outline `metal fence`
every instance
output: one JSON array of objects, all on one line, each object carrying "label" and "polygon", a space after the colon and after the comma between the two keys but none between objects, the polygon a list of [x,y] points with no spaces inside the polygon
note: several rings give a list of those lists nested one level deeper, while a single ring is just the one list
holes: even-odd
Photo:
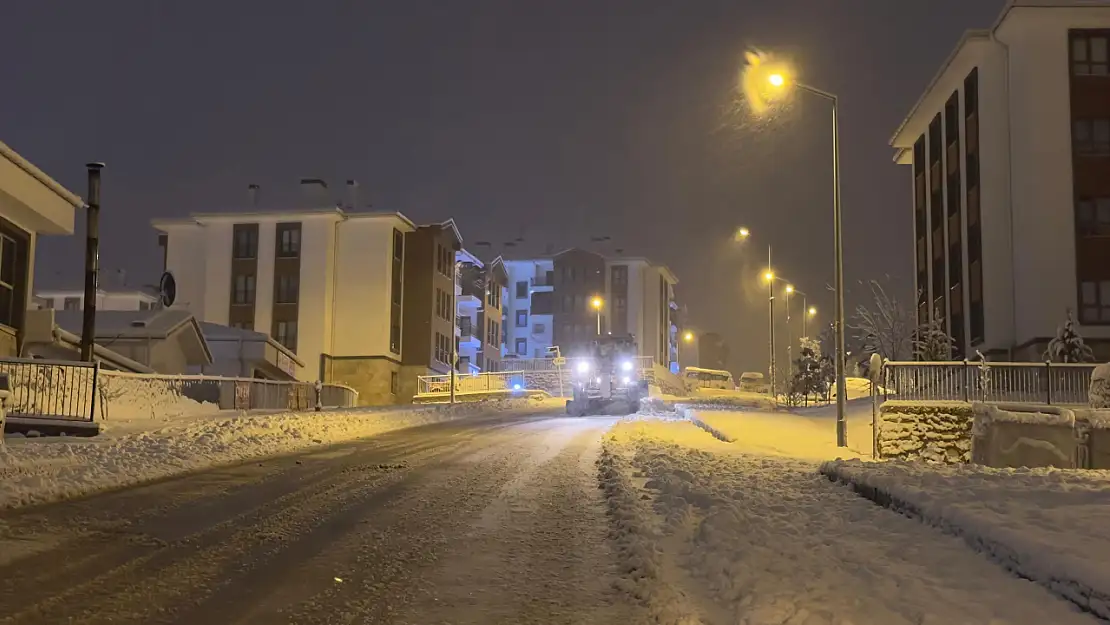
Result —
[{"label": "metal fence", "polygon": [[[570,392],[570,383],[581,362],[588,362],[588,358],[567,358],[566,363],[556,366],[553,359],[511,359],[500,362],[501,367],[508,370],[469,374],[459,373],[454,376],[456,393],[505,391],[510,390],[543,390],[557,396]],[[450,394],[452,375],[418,376],[418,395]],[[635,357],[632,364],[641,377],[653,383],[660,383],[660,377],[667,376],[679,379],[668,372],[661,373],[651,357]]]},{"label": "metal fence", "polygon": [[[556,366],[554,358],[508,358],[501,361],[500,366],[507,371],[556,371],[560,369],[574,371],[579,363],[592,360],[584,357],[566,357],[564,365]],[[638,356],[632,358],[635,368],[642,371],[653,370],[654,360],[651,356]]]},{"label": "metal fence", "polygon": [[[12,416],[90,421],[111,416],[152,416],[157,414],[204,410],[310,410],[316,407],[316,392],[314,383],[196,375],[140,374],[107,370],[94,363],[40,359],[0,358],[0,373],[8,373],[11,396],[7,404],[7,413]],[[322,407],[352,407],[357,405],[358,393],[353,388],[337,384],[323,384],[319,397]]]},{"label": "metal fence", "polygon": [[1086,404],[1092,371],[1096,365],[1084,363],[1025,363],[960,361],[956,362],[888,362],[883,365],[881,385],[886,399],[934,401],[950,400],[959,401],[1004,402],[1059,404]]},{"label": "metal fence", "polygon": [[[500,372],[487,372],[475,374],[459,374],[455,376],[455,393],[502,391],[512,389],[514,384],[524,389],[524,383],[525,371],[502,371]],[[431,376],[418,376],[418,395],[439,394],[449,394],[451,390],[451,375],[433,375]]]}]

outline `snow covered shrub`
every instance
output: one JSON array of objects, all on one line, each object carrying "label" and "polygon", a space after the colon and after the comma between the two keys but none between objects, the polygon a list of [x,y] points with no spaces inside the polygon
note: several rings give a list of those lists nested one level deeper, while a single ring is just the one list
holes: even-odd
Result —
[{"label": "snow covered shrub", "polygon": [[1089,397],[1089,405],[1091,408],[1102,409],[1110,408],[1110,363],[1105,363],[1097,366],[1092,372],[1088,395]]},{"label": "snow covered shrub", "polygon": [[1065,323],[1058,328],[1056,337],[1051,340],[1044,354],[1045,360],[1050,362],[1071,363],[1090,362],[1094,360],[1093,351],[1085,343],[1075,326],[1071,311],[1068,310]]},{"label": "snow covered shrub", "polygon": [[943,317],[938,309],[933,316],[933,319],[920,325],[915,332],[913,341],[914,355],[918,360],[927,362],[948,361],[952,360],[952,349],[954,345],[954,340],[943,328]]}]

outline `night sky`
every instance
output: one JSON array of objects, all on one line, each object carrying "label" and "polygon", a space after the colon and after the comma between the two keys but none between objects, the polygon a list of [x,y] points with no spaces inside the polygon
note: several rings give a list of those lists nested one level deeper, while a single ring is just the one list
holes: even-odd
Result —
[{"label": "night sky", "polygon": [[[1004,0],[707,0],[415,1],[392,2],[192,1],[186,2],[37,0],[5,6],[0,26],[0,58],[6,59],[0,103],[0,139],[80,196],[85,194],[84,162],[106,161],[102,197],[102,283],[114,287],[121,268],[130,287],[153,283],[162,267],[150,218],[245,209],[247,183],[260,183],[262,209],[297,208],[300,177],[325,177],[338,197],[347,178],[361,182],[361,202],[424,222],[455,218],[466,242],[525,240],[502,253],[515,258],[576,245],[591,248],[590,237],[612,237],[595,251],[646,256],[671,267],[680,278],[679,293],[697,329],[721,332],[732,347],[734,371],[765,368],[766,297],[758,278],[771,243],[777,271],[811,295],[827,324],[832,312],[831,146],[827,103],[802,96],[772,119],[754,120],[737,104],[734,86],[743,51],[753,45],[795,59],[802,80],[841,96],[843,201],[849,310],[862,280],[887,276],[908,299],[912,290],[911,178],[907,168],[893,165],[888,140],[966,28],[990,27]],[[79,285],[84,241],[81,227],[77,236],[40,239],[36,286]],[[730,232],[740,224],[754,232],[745,250],[730,243]]]}]

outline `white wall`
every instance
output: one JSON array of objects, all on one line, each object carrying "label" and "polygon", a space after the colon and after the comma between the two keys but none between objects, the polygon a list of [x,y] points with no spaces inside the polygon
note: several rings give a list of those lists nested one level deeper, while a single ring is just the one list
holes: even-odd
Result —
[{"label": "white wall", "polygon": [[[255,330],[268,334],[272,333],[276,239],[276,221],[263,221],[258,224],[258,240],[254,315],[253,326]],[[309,254],[315,255],[315,249],[304,244],[304,224],[302,224],[302,259],[307,250]],[[300,310],[303,311],[304,292],[303,278],[302,277]],[[300,322],[298,322],[298,349],[302,340],[300,333]],[[302,260],[302,275],[304,261]],[[298,313],[303,317],[303,312]]]},{"label": "white wall", "polygon": [[[189,251],[189,258],[186,262],[198,263],[197,254],[204,253],[204,282],[196,287],[203,292],[203,306],[200,317],[204,321],[227,325],[229,318],[231,279],[232,241],[233,223],[220,221],[203,224],[204,236],[202,244]],[[190,307],[196,316],[196,308]],[[170,244],[172,248],[173,242],[171,237]]]},{"label": "white wall", "polygon": [[[301,246],[296,354],[306,364],[296,372],[299,379],[311,381],[320,378],[320,358],[322,353],[332,353],[334,347],[356,340],[357,336],[347,337],[333,342],[332,331],[333,319],[328,319],[327,297],[331,280],[333,252],[335,241],[335,222],[333,217],[301,219]],[[270,244],[269,262],[270,268],[268,279],[270,294],[266,302],[272,302],[274,226],[270,224],[269,232]],[[366,274],[372,274],[377,268],[372,265],[360,267]],[[367,247],[373,246],[372,242],[367,242]]]},{"label": "white wall", "polygon": [[[206,295],[209,290],[217,290],[215,286],[209,287],[206,282],[208,274],[208,264],[218,262],[209,258],[209,245],[204,236],[209,232],[198,224],[184,224],[165,227],[168,237],[168,245],[166,253],[166,267],[175,277],[177,290],[175,303],[171,308],[185,308],[200,320],[218,323],[227,323],[227,310],[225,305],[221,318],[206,318]],[[230,290],[230,273],[225,280],[225,292]],[[230,263],[230,232],[226,257]]]},{"label": "white wall", "polygon": [[389,355],[390,293],[393,230],[412,231],[409,227],[394,217],[350,218],[339,225],[337,240],[333,355],[350,356]]}]

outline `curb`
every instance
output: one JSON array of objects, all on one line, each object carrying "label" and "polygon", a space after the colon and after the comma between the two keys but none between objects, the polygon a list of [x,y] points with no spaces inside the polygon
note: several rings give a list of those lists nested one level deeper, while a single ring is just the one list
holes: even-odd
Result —
[{"label": "curb", "polygon": [[951,536],[962,539],[972,550],[989,558],[1017,577],[1036,583],[1055,596],[1074,605],[1084,612],[1104,620],[1110,620],[1110,594],[1092,588],[1084,582],[1051,572],[1028,558],[1023,558],[1018,550],[981,532],[968,528],[941,514],[933,514],[887,490],[843,471],[838,461],[828,461],[821,464],[818,472],[830,481],[847,486],[855,493],[878,505],[935,528]]}]

